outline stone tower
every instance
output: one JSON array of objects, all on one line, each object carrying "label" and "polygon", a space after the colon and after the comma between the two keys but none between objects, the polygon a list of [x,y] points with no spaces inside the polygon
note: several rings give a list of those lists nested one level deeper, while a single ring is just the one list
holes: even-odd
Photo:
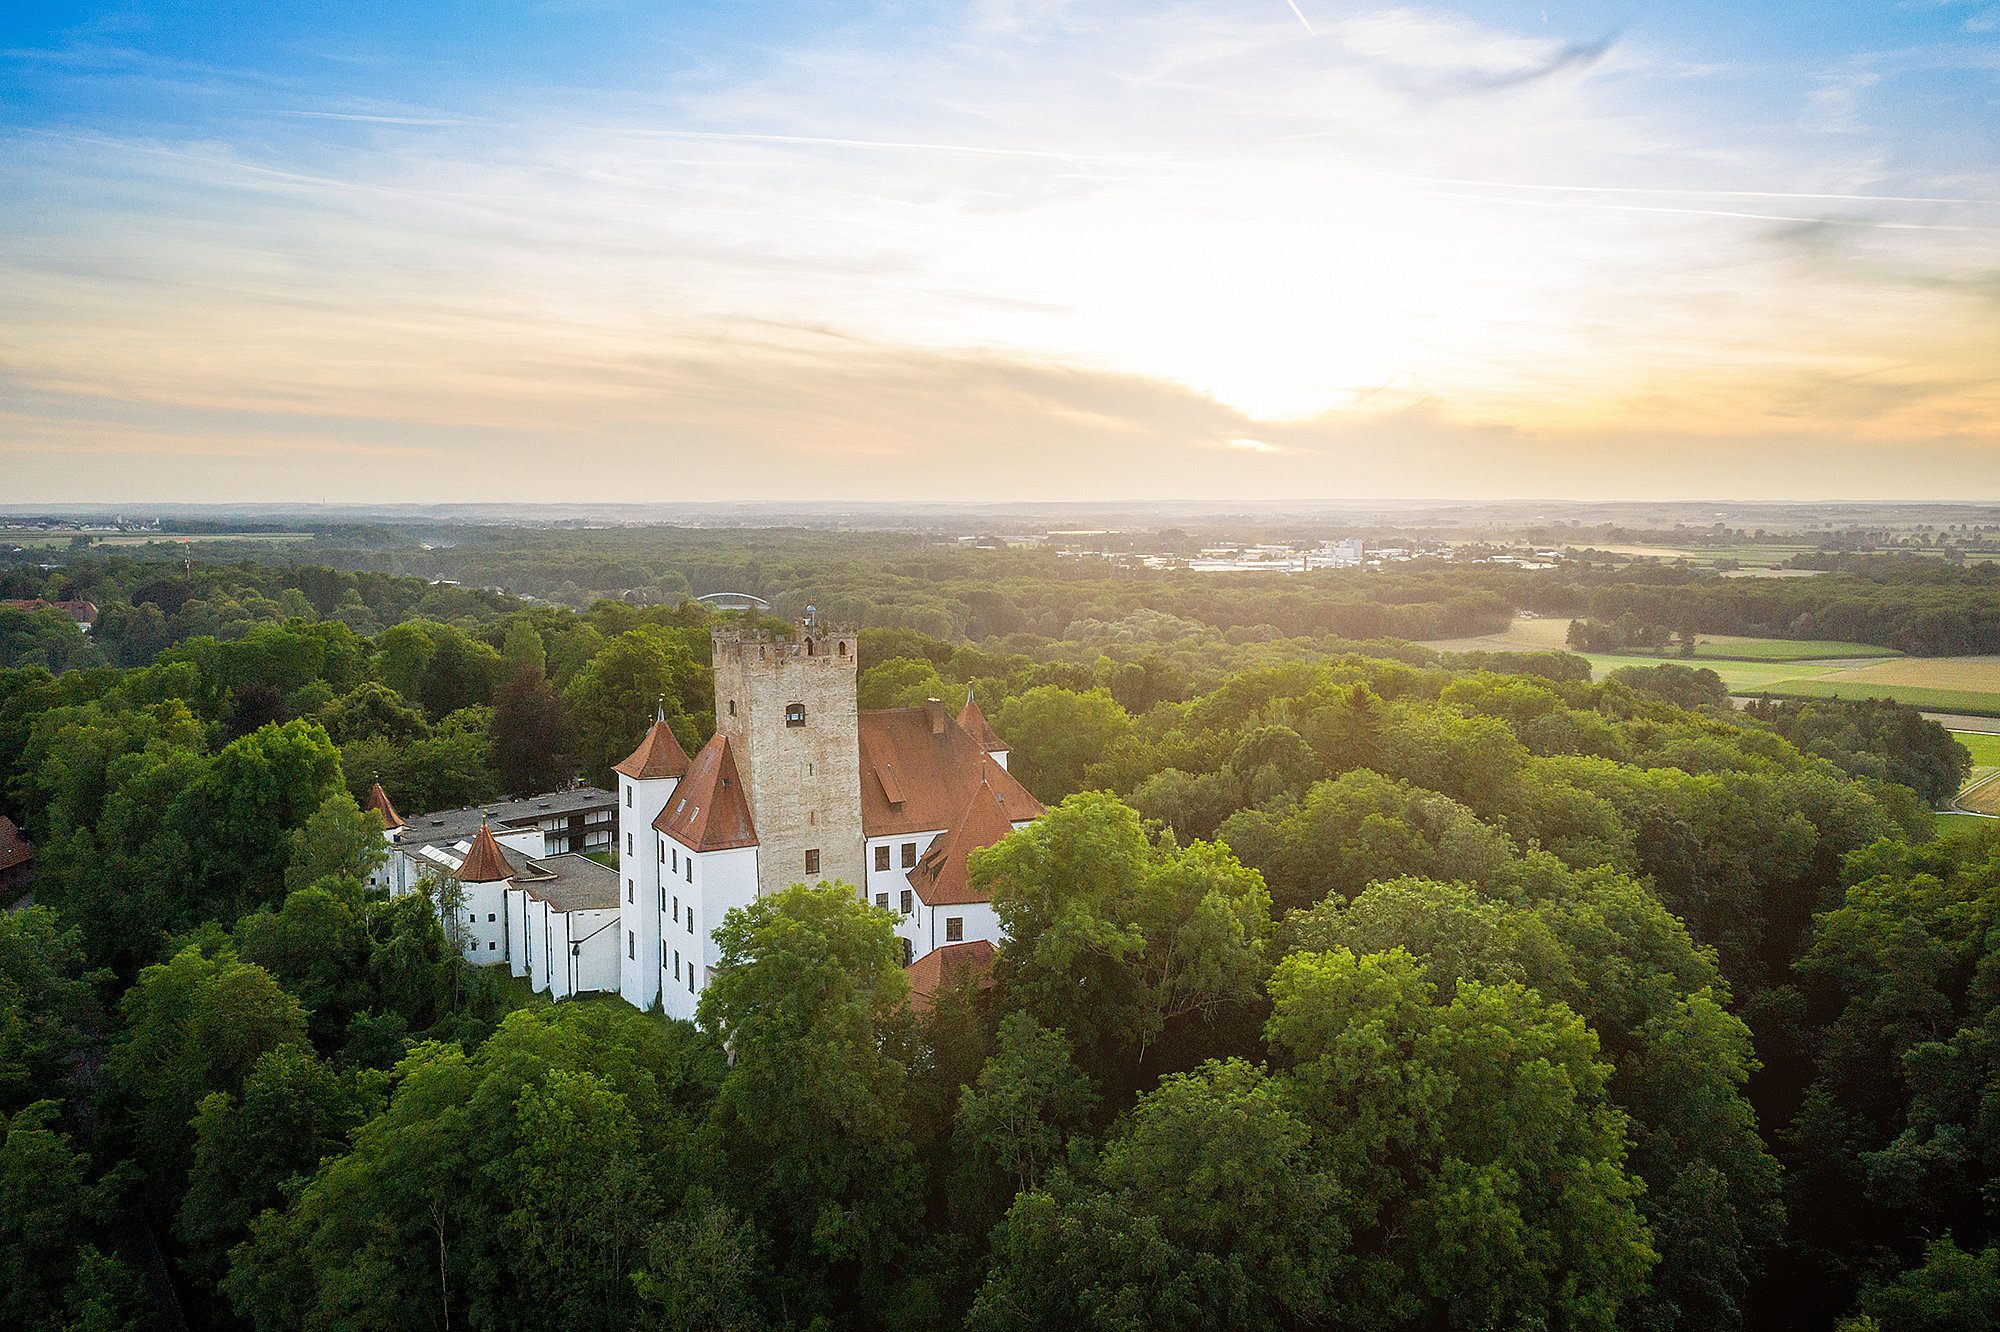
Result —
[{"label": "stone tower", "polygon": [[713,630],[716,729],[727,736],[743,776],[758,843],[758,893],[765,896],[794,884],[838,880],[857,886],[865,882],[864,841],[860,799],[857,706],[857,635],[851,626],[823,626],[809,616],[789,636],[724,627]]}]

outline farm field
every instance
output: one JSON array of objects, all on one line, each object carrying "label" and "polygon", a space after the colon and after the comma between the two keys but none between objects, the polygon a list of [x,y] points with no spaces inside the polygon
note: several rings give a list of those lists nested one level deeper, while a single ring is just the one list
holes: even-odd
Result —
[{"label": "farm field", "polygon": [[1934,711],[2000,714],[2000,657],[1901,658],[1861,663],[1821,663],[1822,669],[1798,671],[1795,679],[1731,685],[1732,689],[1759,691],[1787,697],[1888,698]]},{"label": "farm field", "polygon": [[1944,811],[1934,815],[1939,836],[1966,836],[2000,827],[2000,820],[1985,818],[1974,814]]},{"label": "farm field", "polygon": [[[1704,663],[1726,661],[1784,662],[1823,659],[1851,659],[1899,656],[1894,649],[1848,642],[1763,639],[1725,635],[1698,636],[1695,659]],[[1448,640],[1427,641],[1421,645],[1441,651],[1566,651],[1569,620],[1563,616],[1513,620],[1508,630],[1496,634]],[[1584,654],[1626,664],[1657,664],[1662,661],[1687,661],[1671,651],[1665,658],[1654,654]]]}]

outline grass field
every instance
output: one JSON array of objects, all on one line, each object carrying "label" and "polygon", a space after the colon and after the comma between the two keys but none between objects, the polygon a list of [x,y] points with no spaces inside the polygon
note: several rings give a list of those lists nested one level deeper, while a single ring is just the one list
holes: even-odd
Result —
[{"label": "grass field", "polygon": [[[1729,661],[1784,662],[1830,659],[1888,658],[1900,655],[1892,649],[1870,645],[1829,641],[1793,641],[1722,635],[1698,636],[1695,660],[1705,663]],[[1561,617],[1515,619],[1506,632],[1460,639],[1429,641],[1422,645],[1442,651],[1566,651],[1569,619]],[[1662,661],[1684,661],[1674,649],[1665,658],[1650,654],[1619,655],[1589,654],[1593,659],[1616,660],[1620,664],[1657,664]]]},{"label": "grass field", "polygon": [[1734,639],[1717,637],[1697,639],[1696,659],[1768,661],[1783,662],[1822,659],[1892,658],[1903,655],[1892,648],[1857,643],[1817,640]]},{"label": "grass field", "polygon": [[1973,757],[1975,775],[1981,769],[2000,769],[2000,734],[1953,731],[1953,738],[1970,751]]},{"label": "grass field", "polygon": [[1938,812],[1934,815],[1940,836],[1961,836],[2000,828],[2000,819],[1983,818],[1970,813]]},{"label": "grass field", "polygon": [[1863,699],[1884,697],[1934,711],[2000,715],[2000,656],[1935,658],[1899,658],[1873,662],[1822,664],[1822,668],[1796,670],[1794,679],[1731,683],[1732,690],[1771,693],[1782,697]]}]

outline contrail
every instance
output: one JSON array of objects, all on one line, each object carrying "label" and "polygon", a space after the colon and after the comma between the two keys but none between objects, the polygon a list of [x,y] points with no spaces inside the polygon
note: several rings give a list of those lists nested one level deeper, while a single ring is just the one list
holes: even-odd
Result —
[{"label": "contrail", "polygon": [[1309,35],[1316,37],[1316,32],[1302,11],[1296,0],[1287,0],[1288,4],[1301,23],[1305,28]]}]

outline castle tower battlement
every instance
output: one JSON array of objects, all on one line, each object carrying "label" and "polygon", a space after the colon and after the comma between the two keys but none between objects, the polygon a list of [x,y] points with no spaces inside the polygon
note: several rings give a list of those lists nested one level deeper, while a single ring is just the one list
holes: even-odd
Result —
[{"label": "castle tower battlement", "polygon": [[758,894],[774,893],[794,884],[839,879],[858,886],[865,881],[864,842],[860,800],[857,695],[858,636],[853,626],[829,626],[808,618],[786,635],[721,625],[712,631],[716,723],[737,755],[758,837]]}]

